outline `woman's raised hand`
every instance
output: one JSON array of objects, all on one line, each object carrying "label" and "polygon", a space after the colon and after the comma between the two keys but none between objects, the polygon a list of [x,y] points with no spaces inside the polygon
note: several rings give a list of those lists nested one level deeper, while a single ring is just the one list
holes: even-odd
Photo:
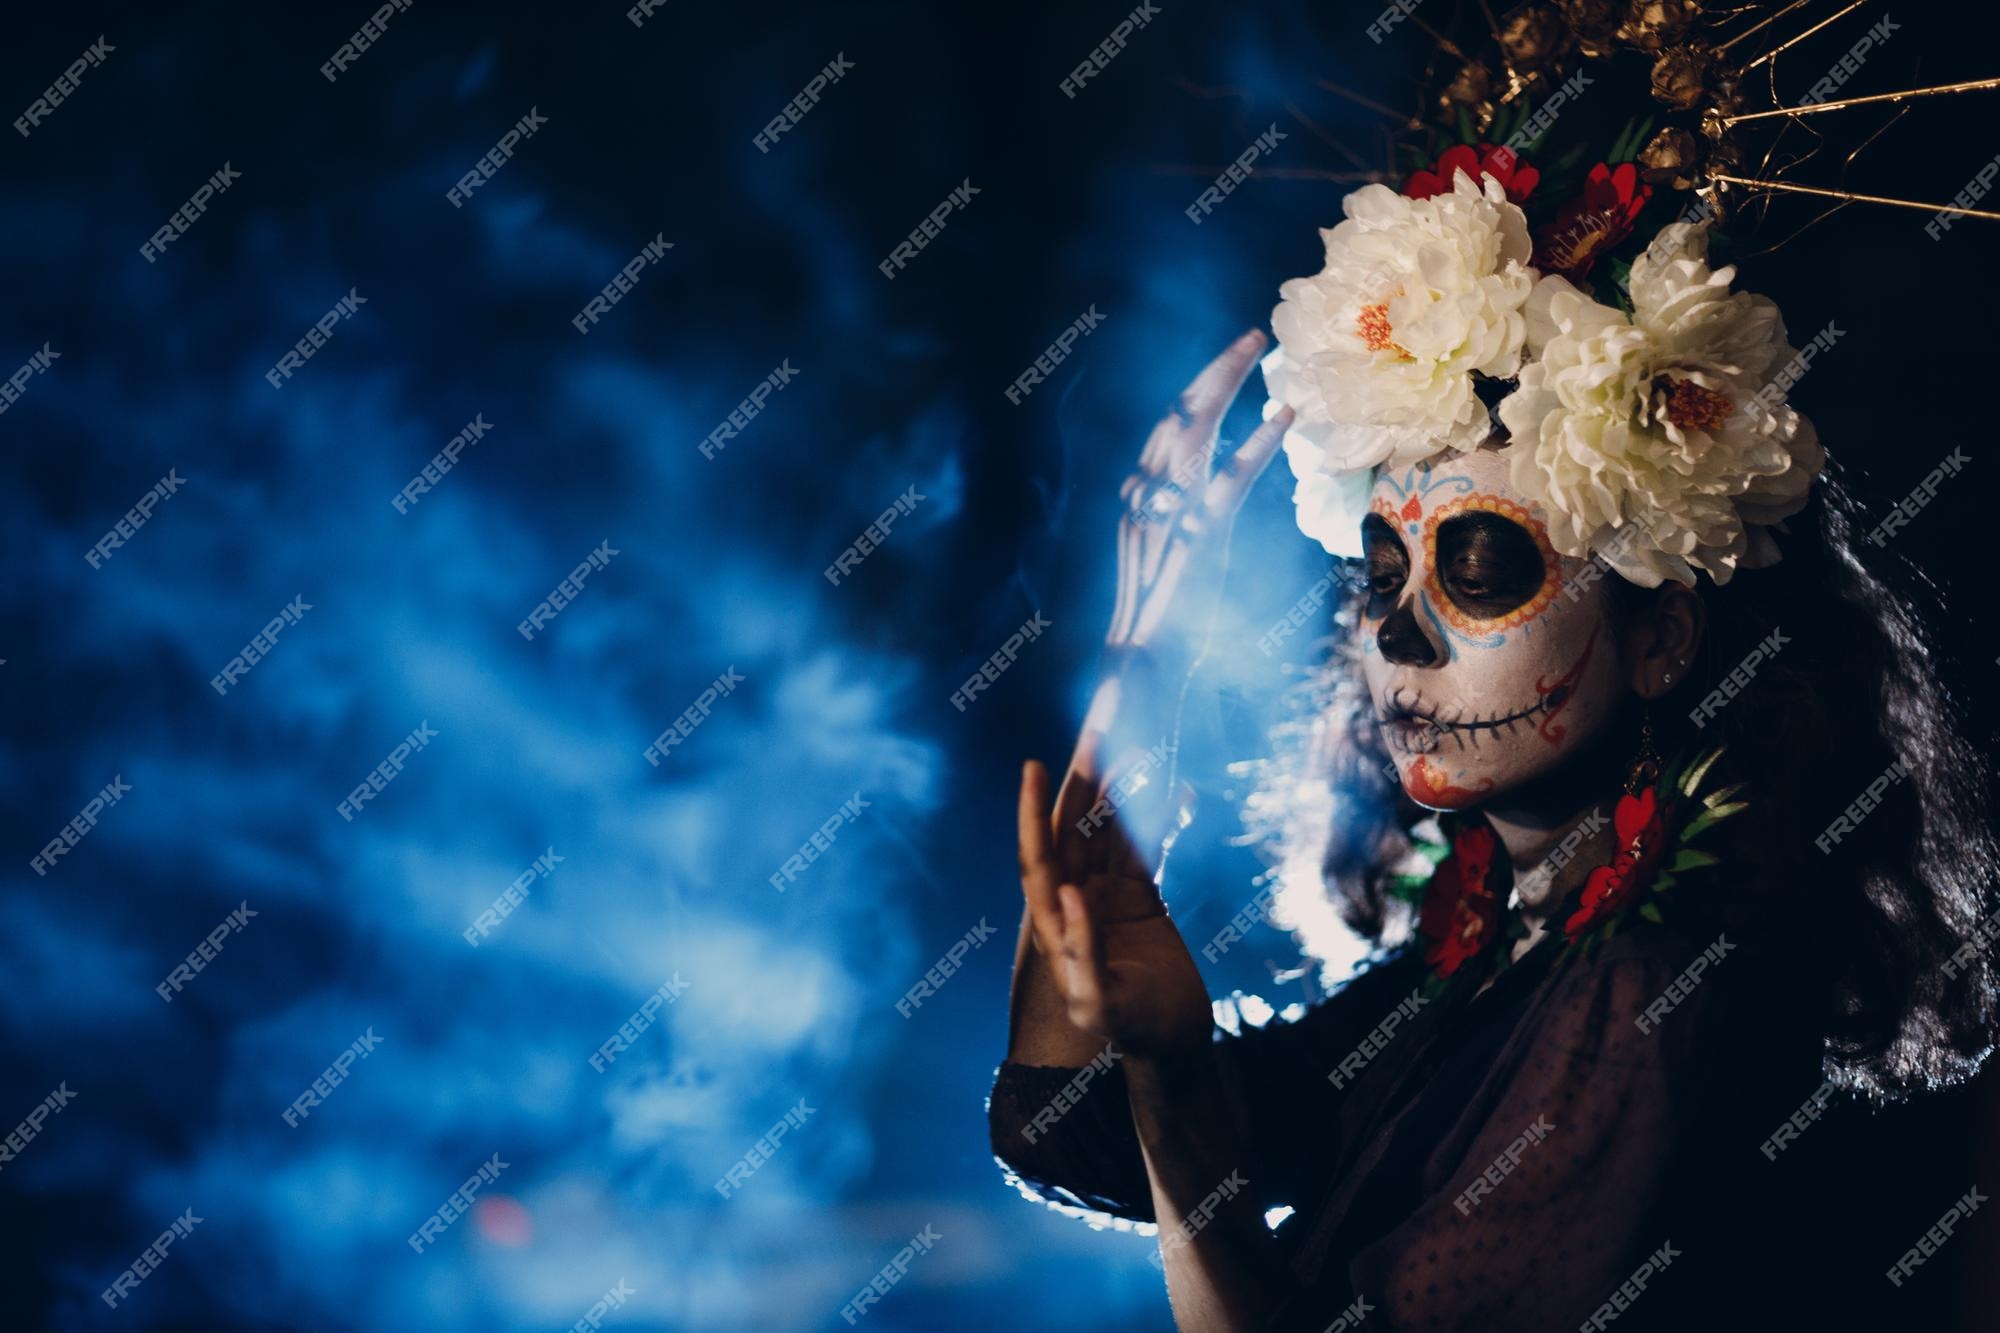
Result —
[{"label": "woman's raised hand", "polygon": [[1241,336],[1199,374],[1152,432],[1120,494],[1126,503],[1118,524],[1117,599],[1106,643],[1111,668],[1098,688],[1052,812],[1049,775],[1038,762],[1025,767],[1019,799],[1019,860],[1032,959],[1024,956],[1017,982],[1012,1051],[1030,1063],[1070,1064],[1092,1058],[1094,1041],[1108,1040],[1134,1055],[1160,1055],[1205,1044],[1212,1026],[1206,988],[1159,895],[1154,874],[1166,838],[1184,815],[1167,756],[1186,670],[1199,657],[1222,590],[1230,527],[1249,489],[1273,458],[1294,414],[1287,408],[1273,415],[1212,474],[1220,423],[1267,344],[1262,332]]},{"label": "woman's raised hand", "polygon": [[[1037,762],[1026,764],[1018,802],[1020,875],[1035,946],[1046,960],[1070,1025],[1115,1044],[1122,1054],[1152,1057],[1176,1053],[1207,1042],[1211,1020],[1207,991],[1187,947],[1166,912],[1147,860],[1133,845],[1098,778],[1093,737],[1087,734],[1060,807],[1050,811],[1048,772]],[[1135,788],[1131,800],[1147,799],[1144,788]]]},{"label": "woman's raised hand", "polygon": [[1250,487],[1269,464],[1294,416],[1288,406],[1263,423],[1211,476],[1220,423],[1265,346],[1265,334],[1254,329],[1233,342],[1194,379],[1148,437],[1136,469],[1120,489],[1127,506],[1118,523],[1117,600],[1106,642],[1111,649],[1148,648],[1164,640],[1189,657],[1196,655],[1220,594],[1230,527]]}]

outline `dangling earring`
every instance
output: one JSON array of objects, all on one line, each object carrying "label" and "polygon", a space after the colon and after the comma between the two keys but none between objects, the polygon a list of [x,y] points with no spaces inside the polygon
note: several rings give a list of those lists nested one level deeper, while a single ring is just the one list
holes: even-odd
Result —
[{"label": "dangling earring", "polygon": [[1661,768],[1661,759],[1655,745],[1650,716],[1650,705],[1646,704],[1642,716],[1642,727],[1639,750],[1632,763],[1625,784],[1625,791],[1631,795],[1636,795],[1640,789],[1657,781]]}]

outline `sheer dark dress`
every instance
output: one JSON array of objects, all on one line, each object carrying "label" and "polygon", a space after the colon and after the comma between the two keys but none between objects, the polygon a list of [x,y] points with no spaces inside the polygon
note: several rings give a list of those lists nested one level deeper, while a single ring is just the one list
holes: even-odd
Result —
[{"label": "sheer dark dress", "polygon": [[[1809,1232],[1783,1198],[1785,1175],[1759,1147],[1821,1084],[1819,1037],[1783,954],[1723,931],[1727,947],[1691,988],[1669,991],[1717,936],[1639,923],[1585,956],[1549,938],[1481,989],[1469,966],[1382,1042],[1363,1041],[1423,984],[1427,969],[1414,949],[1384,959],[1293,1021],[1214,1034],[1217,1076],[1241,1126],[1249,1189],[1263,1208],[1293,1207],[1275,1235],[1297,1282],[1273,1328],[1324,1330],[1359,1298],[1369,1310],[1355,1327],[1371,1330],[1550,1330],[1790,1326],[1806,1307],[1793,1286]],[[1033,1142],[1022,1132],[1077,1071],[1003,1063],[988,1103],[993,1152],[1040,1198],[1139,1221],[1155,1221],[1143,1162],[1117,1064]],[[1357,1050],[1375,1052],[1337,1088],[1329,1077]],[[1645,1022],[1647,1008],[1669,994],[1683,997]]]}]

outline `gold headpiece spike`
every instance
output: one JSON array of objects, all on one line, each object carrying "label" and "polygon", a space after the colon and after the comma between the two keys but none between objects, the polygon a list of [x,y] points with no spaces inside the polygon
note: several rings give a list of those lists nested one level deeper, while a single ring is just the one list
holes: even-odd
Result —
[{"label": "gold headpiece spike", "polygon": [[[1747,260],[1777,251],[1804,233],[1857,201],[1844,200],[1832,203],[1813,218],[1773,245],[1737,256],[1741,260]],[[1861,153],[1908,114],[1910,106],[1900,108],[1869,136],[1847,154],[1844,160],[1844,168],[1851,168]],[[1763,196],[1766,201],[1776,197],[1774,192]]]},{"label": "gold headpiece spike", "polygon": [[1488,0],[1478,0],[1480,11],[1486,22],[1495,50],[1499,53],[1500,63],[1507,82],[1507,89],[1499,99],[1501,104],[1509,104],[1523,92],[1529,83],[1514,67],[1510,58],[1507,44],[1503,38],[1501,26]]},{"label": "gold headpiece spike", "polygon": [[1710,180],[1752,189],[1801,193],[1851,202],[1874,203],[1920,210],[2000,221],[2000,212],[1959,207],[1948,204],[1938,204],[1824,188],[1774,180],[1760,180],[1715,173]]},{"label": "gold headpiece spike", "polygon": [[1801,42],[1868,2],[1868,0],[1854,0],[1849,5],[1804,31],[1752,60],[1743,66],[1743,72],[1747,72],[1768,61]]},{"label": "gold headpiece spike", "polygon": [[1455,59],[1463,61],[1471,59],[1457,45],[1418,15],[1411,13],[1407,17],[1429,36],[1430,36],[1438,48]]},{"label": "gold headpiece spike", "polygon": [[1843,179],[1845,179],[1846,168],[1851,168],[1860,154],[1890,129],[1894,127],[1913,108],[1904,104],[1873,133],[1856,146],[1844,159]]},{"label": "gold headpiece spike", "polygon": [[1719,45],[1715,48],[1718,53],[1726,51],[1737,43],[1751,36],[1797,9],[1810,2],[1810,0],[1794,0],[1790,4],[1756,24]]},{"label": "gold headpiece spike", "polygon": [[1809,230],[1848,207],[1852,201],[1841,201],[1829,205],[1812,219],[1795,230],[1779,242],[1759,250],[1743,253],[1735,257],[1738,262],[1745,261],[1775,252]]},{"label": "gold headpiece spike", "polygon": [[1478,0],[1479,6],[1490,33],[1496,45],[1501,44],[1501,29],[1493,10],[1488,0]]},{"label": "gold headpiece spike", "polygon": [[1382,104],[1325,79],[1315,80],[1317,86],[1400,123],[1407,123],[1413,119],[1408,113],[1394,110]]},{"label": "gold headpiece spike", "polygon": [[1727,125],[1779,116],[1792,118],[1855,106],[1885,102],[1897,102],[1921,97],[1959,93],[2000,87],[2000,78],[1987,78],[1926,88],[1876,94],[1819,103],[1807,106],[1783,107],[1720,118],[1720,124]]},{"label": "gold headpiece spike", "polygon": [[1369,174],[1372,179],[1374,174],[1367,161],[1337,138],[1317,124],[1288,99],[1283,105],[1292,118],[1310,133],[1334,149],[1361,171]]}]

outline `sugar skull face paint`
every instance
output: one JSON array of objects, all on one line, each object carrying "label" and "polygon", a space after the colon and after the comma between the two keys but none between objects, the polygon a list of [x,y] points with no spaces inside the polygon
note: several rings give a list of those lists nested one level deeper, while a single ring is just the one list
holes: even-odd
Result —
[{"label": "sugar skull face paint", "polygon": [[1616,708],[1622,688],[1610,621],[1610,589],[1607,580],[1578,580],[1586,561],[1558,556],[1550,546],[1540,508],[1511,487],[1502,450],[1487,448],[1420,466],[1379,471],[1363,527],[1369,594],[1360,625],[1365,675],[1383,736],[1410,797],[1432,808],[1459,809],[1481,804],[1553,770],[1594,735]]}]

